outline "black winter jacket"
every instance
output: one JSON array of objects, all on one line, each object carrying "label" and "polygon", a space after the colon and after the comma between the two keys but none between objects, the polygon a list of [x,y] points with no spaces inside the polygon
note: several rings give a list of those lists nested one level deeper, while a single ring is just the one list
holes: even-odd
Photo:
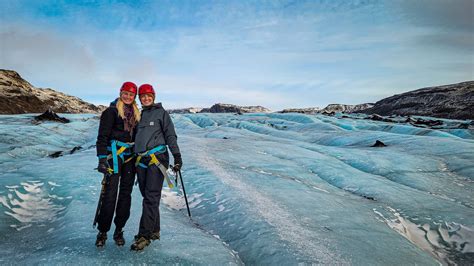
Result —
[{"label": "black winter jacket", "polygon": [[100,123],[98,135],[96,144],[97,156],[102,155],[108,155],[107,147],[111,145],[111,140],[117,140],[123,142],[133,142],[135,138],[136,132],[136,127],[130,132],[124,130],[124,122],[122,118],[118,115],[118,110],[116,107],[116,103],[118,99],[111,103],[109,107],[105,110],[103,112],[100,119]]}]

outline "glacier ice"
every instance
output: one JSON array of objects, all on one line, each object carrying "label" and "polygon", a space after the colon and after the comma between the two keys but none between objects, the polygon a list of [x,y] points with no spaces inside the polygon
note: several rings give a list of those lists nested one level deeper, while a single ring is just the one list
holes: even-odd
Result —
[{"label": "glacier ice", "polygon": [[[93,115],[63,115],[72,121],[69,125],[47,122],[36,125],[31,123],[32,115],[0,115],[0,221],[0,263],[109,263],[248,264],[287,264],[308,263],[335,264],[409,264],[433,265],[437,262],[467,264],[474,262],[474,142],[472,129],[454,129],[450,127],[435,129],[415,127],[408,124],[398,124],[336,116],[273,113],[269,114],[177,114],[172,116],[178,133],[184,161],[183,176],[193,217],[188,219],[182,192],[177,189],[164,188],[161,210],[163,223],[162,239],[139,254],[114,246],[111,240],[103,251],[99,251],[93,246],[96,232],[91,226],[97,201],[101,176],[93,170],[96,165],[94,144],[99,120]],[[132,201],[132,215],[125,229],[125,237],[129,244],[137,230],[141,208],[141,196],[135,186]],[[66,152],[60,158],[48,158],[48,154],[58,151],[68,151],[80,145],[82,149],[70,155]],[[378,139],[389,146],[380,148],[369,147]]]}]

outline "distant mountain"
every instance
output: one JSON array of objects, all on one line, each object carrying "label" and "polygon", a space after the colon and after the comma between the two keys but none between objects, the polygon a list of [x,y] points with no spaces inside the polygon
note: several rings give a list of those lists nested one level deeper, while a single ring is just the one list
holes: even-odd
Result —
[{"label": "distant mountain", "polygon": [[373,107],[360,111],[363,113],[385,115],[400,115],[404,116],[411,115],[428,116],[452,119],[474,119],[474,81],[468,81],[455,84],[431,87],[424,88],[396,95],[383,99],[375,103]]},{"label": "distant mountain", "polygon": [[339,112],[346,113],[350,113],[360,111],[369,108],[373,106],[373,104],[367,103],[363,104],[354,105],[336,104],[330,104],[321,110],[319,107],[301,108],[295,108],[285,109],[281,111],[277,112],[280,113],[302,113],[306,114],[327,113],[335,113]]},{"label": "distant mountain", "polygon": [[322,110],[318,107],[311,107],[307,108],[292,108],[286,109],[279,111],[276,112],[278,113],[297,113],[310,114],[314,114],[319,112]]},{"label": "distant mountain", "polygon": [[372,107],[374,105],[370,103],[365,103],[363,104],[352,105],[340,104],[330,104],[321,110],[319,111],[322,113],[335,113],[339,112],[344,113],[351,113],[361,111]]},{"label": "distant mountain", "polygon": [[189,113],[198,113],[204,108],[196,107],[188,107],[190,108],[173,109],[168,109],[166,110],[170,113],[184,114]]},{"label": "distant mountain", "polygon": [[67,95],[49,88],[46,89],[36,88],[27,81],[22,78],[16,71],[0,69],[0,114],[42,113],[49,109],[57,113],[97,113],[102,111],[104,107],[102,106],[96,106],[86,102],[76,97]]},{"label": "distant mountain", "polygon": [[216,103],[212,107],[208,108],[204,108],[199,112],[202,113],[269,113],[272,111],[262,106],[239,106],[231,104]]}]

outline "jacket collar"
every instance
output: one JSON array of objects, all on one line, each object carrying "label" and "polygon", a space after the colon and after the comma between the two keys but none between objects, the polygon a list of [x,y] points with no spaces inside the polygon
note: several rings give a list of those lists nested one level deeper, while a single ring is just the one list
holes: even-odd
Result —
[{"label": "jacket collar", "polygon": [[158,109],[162,108],[162,104],[160,101],[159,103],[155,103],[149,106],[143,106],[143,110],[151,110]]},{"label": "jacket collar", "polygon": [[111,102],[109,106],[112,107],[116,107],[117,101],[118,103],[119,98],[116,98],[115,100]]}]

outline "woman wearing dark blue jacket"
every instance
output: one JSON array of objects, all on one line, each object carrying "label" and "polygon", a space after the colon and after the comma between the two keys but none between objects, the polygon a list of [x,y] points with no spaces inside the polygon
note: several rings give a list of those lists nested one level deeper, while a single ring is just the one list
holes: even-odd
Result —
[{"label": "woman wearing dark blue jacket", "polygon": [[140,191],[143,197],[142,209],[139,230],[131,249],[136,251],[141,250],[150,244],[151,240],[159,239],[160,235],[160,222],[159,205],[161,197],[161,193],[169,162],[168,147],[174,158],[174,165],[173,170],[177,172],[182,168],[182,161],[180,151],[177,142],[177,137],[173,123],[169,114],[162,106],[161,103],[154,103],[155,97],[155,93],[153,87],[148,84],[144,84],[139,87],[138,93],[140,101],[142,105],[142,113],[136,134],[134,150],[137,156],[137,174]]}]

